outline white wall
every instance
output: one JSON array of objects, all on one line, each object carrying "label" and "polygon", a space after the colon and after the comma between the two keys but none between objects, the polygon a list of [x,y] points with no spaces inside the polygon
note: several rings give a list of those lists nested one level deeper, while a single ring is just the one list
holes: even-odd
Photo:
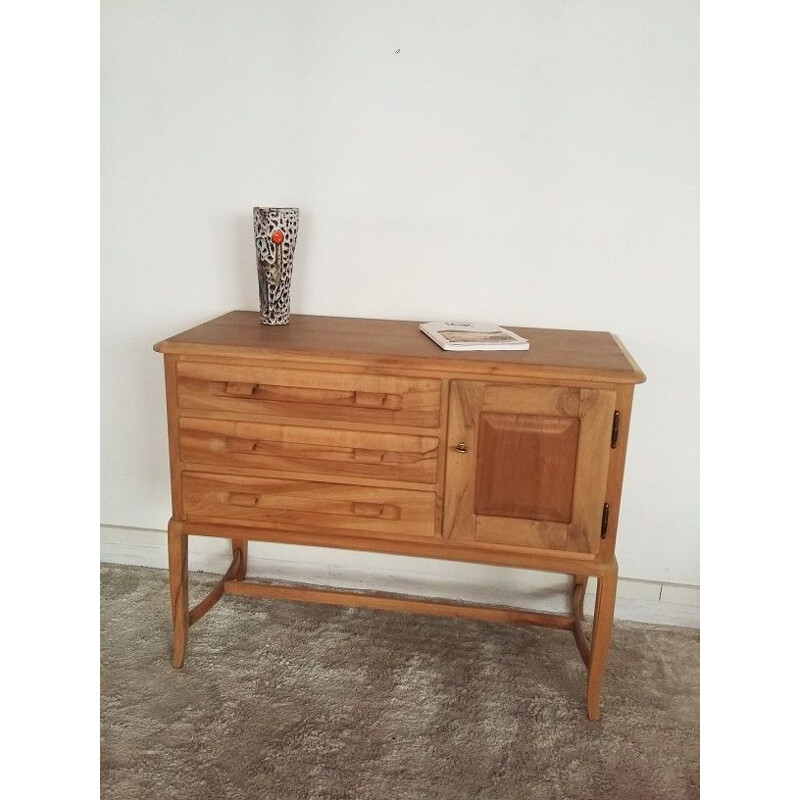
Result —
[{"label": "white wall", "polygon": [[253,205],[297,205],[301,214],[292,303],[295,313],[422,319],[456,316],[527,326],[610,330],[619,334],[650,378],[636,393],[618,547],[621,576],[646,580],[699,585],[698,389],[699,285],[698,262],[698,10],[696,0],[392,0],[349,2],[242,0],[104,0],[102,11],[102,523],[163,530],[170,513],[162,359],[150,349],[155,341],[234,308],[258,308],[250,211]]}]

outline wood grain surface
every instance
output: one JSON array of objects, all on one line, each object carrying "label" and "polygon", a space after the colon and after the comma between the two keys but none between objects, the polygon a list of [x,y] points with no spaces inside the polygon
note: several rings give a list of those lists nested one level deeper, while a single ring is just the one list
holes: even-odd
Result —
[{"label": "wood grain surface", "polygon": [[530,350],[461,353],[442,350],[418,329],[419,322],[304,315],[292,315],[286,326],[265,326],[260,323],[258,312],[232,311],[222,316],[159,342],[155,347],[158,352],[253,357],[285,357],[290,354],[350,358],[368,356],[450,367],[457,363],[465,367],[496,362],[511,370],[515,367],[545,375],[561,374],[588,380],[602,380],[618,383],[639,383],[645,381],[645,375],[611,332],[542,329],[503,325],[530,341]]},{"label": "wood grain surface", "polygon": [[[614,551],[633,386],[646,378],[615,335],[603,332],[510,328],[530,341],[530,351],[445,352],[420,332],[416,322],[294,315],[287,326],[262,326],[256,312],[235,311],[158,343],[154,348],[164,354],[173,509],[168,538],[173,628],[173,666],[183,665],[190,626],[211,609],[224,592],[553,626],[572,631],[588,669],[587,706],[591,720],[600,715],[600,691],[611,634],[617,571]],[[572,617],[410,599],[246,583],[248,541],[269,541],[438,558],[563,572],[576,576]],[[229,537],[233,556],[230,568],[204,600],[188,610],[188,535]],[[598,594],[592,640],[586,640],[578,623],[588,575],[598,577]],[[617,447],[610,446],[615,412],[619,415]],[[604,504],[608,504],[606,536],[601,537]]]}]

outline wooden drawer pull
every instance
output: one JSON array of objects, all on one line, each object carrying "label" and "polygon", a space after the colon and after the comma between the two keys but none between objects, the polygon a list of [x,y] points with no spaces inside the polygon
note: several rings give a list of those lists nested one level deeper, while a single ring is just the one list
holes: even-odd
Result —
[{"label": "wooden drawer pull", "polygon": [[233,437],[226,438],[226,446],[229,451],[236,452],[251,452],[255,450],[258,443],[256,439],[245,439]]},{"label": "wooden drawer pull", "polygon": [[229,492],[230,505],[253,507],[257,506],[259,495],[255,493],[235,492]]},{"label": "wooden drawer pull", "polygon": [[353,515],[363,517],[396,520],[400,518],[400,510],[398,506],[375,503],[353,502]]},{"label": "wooden drawer pull", "polygon": [[353,457],[356,462],[363,463],[377,464],[382,462],[385,453],[380,450],[358,448],[353,449]]},{"label": "wooden drawer pull", "polygon": [[382,407],[386,401],[388,395],[377,393],[357,391],[355,393],[355,405],[365,407]]},{"label": "wooden drawer pull", "polygon": [[240,397],[249,397],[253,395],[258,385],[254,383],[230,382],[226,383],[225,393],[229,395]]}]

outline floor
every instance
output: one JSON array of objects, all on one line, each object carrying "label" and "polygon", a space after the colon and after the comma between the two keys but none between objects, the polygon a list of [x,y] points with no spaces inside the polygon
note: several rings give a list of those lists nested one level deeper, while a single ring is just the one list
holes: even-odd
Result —
[{"label": "floor", "polygon": [[[661,800],[699,797],[699,631],[617,622],[604,688],[602,720],[591,724],[585,713],[585,671],[570,632],[227,596],[192,629],[185,667],[171,669],[169,599],[165,570],[107,565],[101,567],[101,796],[106,800],[147,798],[296,800],[555,799]],[[197,602],[217,577],[193,573],[190,602]]]}]

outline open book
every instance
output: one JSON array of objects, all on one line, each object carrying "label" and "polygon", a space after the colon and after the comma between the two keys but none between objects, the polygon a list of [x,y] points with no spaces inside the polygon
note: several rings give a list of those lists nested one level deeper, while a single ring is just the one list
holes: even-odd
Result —
[{"label": "open book", "polygon": [[456,351],[525,350],[529,349],[529,342],[525,339],[510,331],[495,325],[490,325],[475,323],[453,322],[429,322],[420,324],[420,330],[445,350]]}]

